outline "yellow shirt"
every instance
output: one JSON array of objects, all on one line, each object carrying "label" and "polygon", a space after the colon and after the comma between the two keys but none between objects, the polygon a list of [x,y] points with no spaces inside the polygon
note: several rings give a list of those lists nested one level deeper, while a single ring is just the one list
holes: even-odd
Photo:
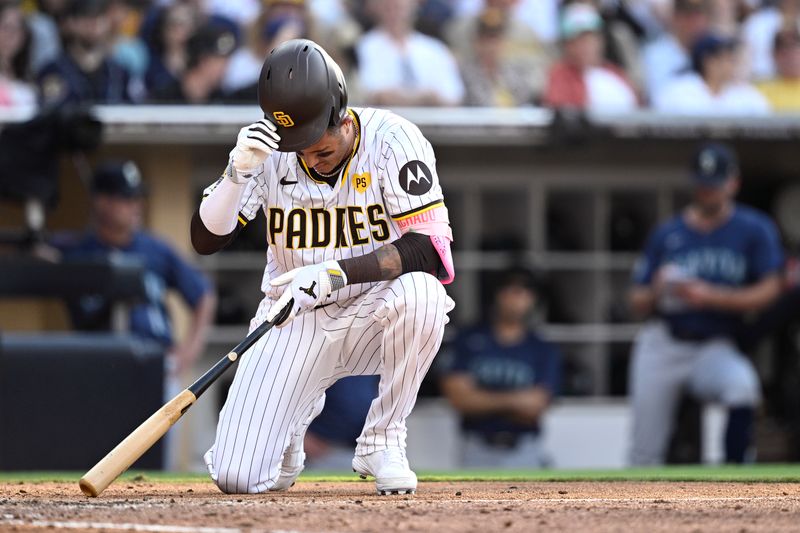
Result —
[{"label": "yellow shirt", "polygon": [[775,80],[759,83],[757,87],[767,99],[771,105],[773,110],[777,112],[800,111],[800,79],[777,79]]}]

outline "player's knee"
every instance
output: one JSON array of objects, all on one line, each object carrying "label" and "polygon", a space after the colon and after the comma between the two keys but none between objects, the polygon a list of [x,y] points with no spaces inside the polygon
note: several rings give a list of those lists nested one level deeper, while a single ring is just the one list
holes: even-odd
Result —
[{"label": "player's knee", "polygon": [[214,482],[221,491],[227,494],[254,494],[266,492],[274,485],[274,481],[267,479],[261,479],[259,475],[255,475],[248,469],[232,464],[224,466],[218,465],[215,469],[215,474],[212,478]]},{"label": "player's knee", "polygon": [[231,467],[226,468],[216,464],[214,477],[212,477],[213,481],[222,492],[228,494],[245,494],[249,493],[248,487],[246,482],[247,476],[237,468]]},{"label": "player's knee", "polygon": [[213,448],[204,454],[204,458],[209,475],[216,486],[224,493],[236,493],[235,487],[228,482],[232,479],[236,481],[237,475],[231,476],[232,472],[230,468],[225,468],[220,463],[219,456]]},{"label": "player's knee", "polygon": [[[214,481],[217,486],[223,493],[230,494],[257,494],[269,491],[269,486],[261,481],[252,482],[248,480],[248,476],[246,472],[232,471],[234,472],[224,472],[219,478]],[[230,474],[227,478],[224,474]]]},{"label": "player's knee", "polygon": [[751,365],[742,365],[731,372],[723,394],[722,401],[725,405],[732,406],[755,406],[759,403],[760,397],[760,386],[757,374]]},{"label": "player's knee", "polygon": [[398,279],[402,284],[406,292],[403,299],[406,309],[413,311],[418,309],[422,312],[414,314],[419,318],[423,318],[425,314],[431,312],[440,313],[444,312],[446,305],[447,294],[442,284],[433,275],[423,272],[411,272],[402,275]]},{"label": "player's knee", "polygon": [[240,487],[238,483],[230,483],[224,479],[218,479],[214,481],[217,486],[223,493],[228,494],[247,494],[248,492],[244,487]]}]

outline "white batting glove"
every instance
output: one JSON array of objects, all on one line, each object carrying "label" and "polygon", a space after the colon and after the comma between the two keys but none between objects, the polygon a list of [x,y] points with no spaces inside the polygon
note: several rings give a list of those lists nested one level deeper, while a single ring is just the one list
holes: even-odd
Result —
[{"label": "white batting glove", "polygon": [[347,286],[347,278],[337,261],[332,260],[319,264],[311,265],[294,269],[270,281],[273,287],[288,285],[278,300],[270,309],[265,319],[272,322],[288,304],[290,300],[294,300],[292,309],[288,316],[278,327],[282,327],[298,315],[313,309],[334,291]]},{"label": "white batting glove", "polygon": [[238,183],[243,183],[252,176],[273,151],[277,150],[280,138],[276,132],[276,126],[266,119],[262,119],[241,129],[238,135],[236,145],[229,155],[229,161],[235,171],[228,174],[229,178]]}]

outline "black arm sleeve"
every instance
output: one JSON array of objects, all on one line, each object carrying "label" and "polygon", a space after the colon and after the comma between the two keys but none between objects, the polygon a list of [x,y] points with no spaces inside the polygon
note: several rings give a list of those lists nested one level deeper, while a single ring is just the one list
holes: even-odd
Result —
[{"label": "black arm sleeve", "polygon": [[191,240],[193,246],[197,253],[204,255],[210,255],[224,248],[231,243],[241,230],[241,225],[238,225],[232,232],[227,235],[221,236],[216,235],[206,228],[200,216],[198,207],[192,218],[190,230]]},{"label": "black arm sleeve", "polygon": [[437,272],[441,260],[428,235],[412,232],[408,232],[395,241],[393,243],[398,250],[401,260],[403,273],[414,272],[418,271],[432,273]]},{"label": "black arm sleeve", "polygon": [[[441,265],[441,261],[428,235],[409,232],[387,245],[395,248],[400,259],[400,266],[401,274],[410,272],[421,271],[430,273],[435,275]],[[381,265],[376,251],[362,256],[339,260],[339,264],[344,271],[350,284],[373,282],[387,279],[382,272]]]}]

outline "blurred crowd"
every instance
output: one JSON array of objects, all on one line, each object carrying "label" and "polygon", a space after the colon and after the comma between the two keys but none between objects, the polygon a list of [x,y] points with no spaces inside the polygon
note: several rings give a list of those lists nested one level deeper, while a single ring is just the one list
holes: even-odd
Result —
[{"label": "blurred crowd", "polygon": [[0,107],[48,105],[67,103],[254,103],[261,63],[270,49],[286,39],[305,37],[321,43],[345,70],[353,103],[370,105],[475,106],[511,106],[542,105],[582,109],[597,112],[627,112],[641,107],[688,115],[754,115],[800,109],[800,0],[114,0],[0,0]]}]

